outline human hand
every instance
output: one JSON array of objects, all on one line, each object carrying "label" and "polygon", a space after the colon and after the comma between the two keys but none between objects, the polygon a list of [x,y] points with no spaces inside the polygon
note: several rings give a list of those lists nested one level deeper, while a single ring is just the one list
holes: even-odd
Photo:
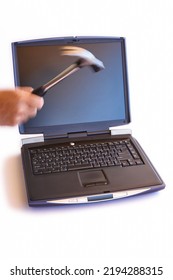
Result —
[{"label": "human hand", "polygon": [[37,114],[37,110],[41,109],[44,103],[44,102],[43,98],[38,96],[31,93],[33,89],[29,87],[21,87],[19,88],[12,89],[6,90],[0,90],[0,125],[14,126],[15,125],[20,124],[27,121],[28,119],[33,117]]}]

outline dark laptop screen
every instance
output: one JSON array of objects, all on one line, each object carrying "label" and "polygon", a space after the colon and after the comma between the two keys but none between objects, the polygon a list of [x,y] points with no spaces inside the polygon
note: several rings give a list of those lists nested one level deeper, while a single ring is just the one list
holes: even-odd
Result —
[{"label": "dark laptop screen", "polygon": [[18,86],[30,86],[34,88],[38,87],[46,83],[76,61],[78,58],[74,56],[65,56],[61,55],[62,46],[77,46],[86,49],[103,62],[105,69],[95,73],[89,66],[85,67],[68,77],[49,90],[44,97],[45,101],[42,110],[38,112],[37,116],[20,127],[22,133],[43,133],[47,134],[62,133],[78,131],[89,131],[107,129],[111,126],[124,124],[130,121],[129,116],[127,78],[126,68],[124,38],[79,38],[75,40],[72,38],[38,40],[12,43],[15,78],[15,84]]}]

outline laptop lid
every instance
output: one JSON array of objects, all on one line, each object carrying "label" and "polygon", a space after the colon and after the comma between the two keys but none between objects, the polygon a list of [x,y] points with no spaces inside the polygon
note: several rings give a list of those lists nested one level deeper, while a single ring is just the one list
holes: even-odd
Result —
[{"label": "laptop lid", "polygon": [[42,110],[38,112],[37,116],[19,127],[20,133],[24,134],[43,133],[45,137],[57,136],[58,137],[68,135],[66,134],[75,132],[99,133],[103,131],[108,131],[110,127],[123,125],[130,122],[130,117],[128,87],[125,46],[125,38],[105,37],[67,37],[65,38],[55,38],[36,40],[17,42],[12,43],[13,62],[15,81],[15,86],[29,86],[36,88],[44,84],[61,72],[78,59],[72,56],[61,56],[61,50],[63,46],[75,46],[86,49],[103,62],[105,69],[95,73],[88,67],[84,67],[79,71],[68,77],[49,90],[44,97],[45,101]]}]

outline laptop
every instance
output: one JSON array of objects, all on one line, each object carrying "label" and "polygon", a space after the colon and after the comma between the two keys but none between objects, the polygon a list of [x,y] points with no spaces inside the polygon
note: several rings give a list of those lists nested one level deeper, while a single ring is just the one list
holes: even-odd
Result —
[{"label": "laptop", "polygon": [[44,106],[38,113],[36,117],[19,126],[20,133],[25,136],[22,142],[21,153],[29,207],[30,206],[44,206],[68,204],[91,203],[113,200],[158,191],[165,188],[165,184],[138,142],[132,135],[131,131],[122,126],[130,123],[130,112],[125,38],[120,37],[67,37],[63,38],[52,38],[12,42],[12,50],[15,86],[30,86],[35,89],[45,84],[78,60],[77,55],[62,55],[62,48],[79,48],[90,53],[103,63],[104,67],[99,71],[94,71],[90,65],[86,65],[56,84],[48,90],[44,96]]}]

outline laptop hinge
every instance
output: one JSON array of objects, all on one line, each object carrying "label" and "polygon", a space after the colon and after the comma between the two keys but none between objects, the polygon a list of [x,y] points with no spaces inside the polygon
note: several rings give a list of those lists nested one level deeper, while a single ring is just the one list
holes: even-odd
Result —
[{"label": "laptop hinge", "polygon": [[64,138],[68,139],[69,137],[69,139],[74,138],[80,138],[84,137],[91,136],[99,135],[108,134],[110,135],[110,131],[108,130],[104,131],[95,131],[89,132],[85,131],[79,132],[70,132],[66,134],[50,135],[44,135],[44,138],[45,142],[47,140],[60,139]]},{"label": "laptop hinge", "polygon": [[111,135],[118,135],[116,136],[121,135],[132,135],[132,130],[130,129],[126,129],[128,128],[124,129],[110,128]]},{"label": "laptop hinge", "polygon": [[83,137],[107,134],[115,135],[119,135],[132,134],[132,131],[129,129],[119,129],[112,127],[114,128],[110,128],[110,130],[102,131],[96,131],[90,132],[84,131],[82,132],[70,133],[59,135],[44,135],[42,134],[34,136],[31,137],[31,135],[27,136],[27,135],[21,140],[22,144],[21,142],[22,145],[27,144],[42,142],[46,141],[47,140],[59,139],[66,138],[79,138]]},{"label": "laptop hinge", "polygon": [[109,134],[110,136],[110,131],[108,130],[104,131],[106,130],[102,131],[97,131],[87,132],[87,131],[72,133],[68,133],[67,136],[69,138],[78,138],[90,136],[102,135]]},{"label": "laptop hinge", "polygon": [[71,138],[86,137],[88,135],[87,132],[78,132],[74,133],[61,134],[55,135],[57,134],[53,135],[52,134],[50,135],[44,135],[44,139],[45,141],[48,140],[60,139]]},{"label": "laptop hinge", "polygon": [[69,133],[67,135],[68,138],[76,138],[87,137],[88,135],[89,134],[85,131],[83,132]]},{"label": "laptop hinge", "polygon": [[31,135],[25,135],[25,137],[21,139],[21,145],[23,146],[25,144],[30,144],[35,143],[44,142],[44,137],[41,133],[40,135],[36,135],[31,137]]}]

